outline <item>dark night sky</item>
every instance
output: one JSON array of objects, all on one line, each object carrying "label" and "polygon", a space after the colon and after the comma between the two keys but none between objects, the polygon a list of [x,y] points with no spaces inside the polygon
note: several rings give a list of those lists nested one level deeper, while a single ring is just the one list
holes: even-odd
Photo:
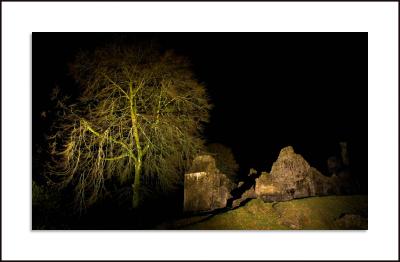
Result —
[{"label": "dark night sky", "polygon": [[40,143],[40,138],[48,123],[40,117],[40,112],[49,108],[49,91],[57,84],[63,89],[71,87],[71,81],[67,75],[67,63],[79,49],[91,48],[111,42],[122,35],[129,42],[133,42],[137,39],[156,39],[164,48],[171,48],[191,59],[197,78],[206,85],[214,107],[211,113],[211,120],[205,130],[205,137],[211,142],[220,142],[232,148],[244,174],[252,167],[261,170],[269,171],[281,148],[290,144],[312,165],[324,172],[327,158],[339,152],[338,141],[348,141],[352,165],[358,176],[366,182],[367,176],[367,140],[368,134],[367,65],[367,33],[141,33],[120,34],[113,33],[33,33],[33,143]]}]

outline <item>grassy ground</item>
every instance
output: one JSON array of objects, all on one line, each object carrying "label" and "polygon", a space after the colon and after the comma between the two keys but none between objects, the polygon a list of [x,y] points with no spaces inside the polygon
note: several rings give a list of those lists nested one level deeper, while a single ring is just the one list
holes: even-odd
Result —
[{"label": "grassy ground", "polygon": [[329,196],[325,197],[315,197],[276,203],[265,203],[259,199],[254,199],[250,201],[245,205],[236,209],[221,213],[190,217],[174,221],[158,228],[171,229],[182,229],[195,230],[199,229],[214,230],[277,230],[310,229],[314,230],[329,229],[367,229],[367,215],[368,211],[367,206],[368,201],[366,196]]}]

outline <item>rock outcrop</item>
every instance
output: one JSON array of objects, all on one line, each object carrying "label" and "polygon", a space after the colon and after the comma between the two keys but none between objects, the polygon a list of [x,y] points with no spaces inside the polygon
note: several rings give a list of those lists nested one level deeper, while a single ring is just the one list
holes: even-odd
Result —
[{"label": "rock outcrop", "polygon": [[263,172],[260,177],[256,181],[255,192],[257,196],[268,202],[281,201],[285,201],[297,198],[302,198],[312,196],[319,196],[339,193],[338,186],[338,181],[322,175],[319,171],[309,165],[309,163],[300,155],[295,153],[292,147],[289,146],[282,149],[276,161],[274,162],[270,173]]},{"label": "rock outcrop", "polygon": [[215,159],[209,155],[202,155],[195,158],[189,173],[185,174],[184,187],[184,212],[198,212],[211,211],[220,208],[225,208],[227,204],[227,200],[231,197],[230,193],[234,186],[234,185],[225,174],[221,173],[216,166]]}]

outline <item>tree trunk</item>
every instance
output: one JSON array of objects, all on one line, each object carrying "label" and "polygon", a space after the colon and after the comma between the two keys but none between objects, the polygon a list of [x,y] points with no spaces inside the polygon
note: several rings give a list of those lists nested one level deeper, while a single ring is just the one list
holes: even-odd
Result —
[{"label": "tree trunk", "polygon": [[139,207],[140,201],[140,189],[141,183],[140,179],[141,173],[143,153],[139,137],[138,123],[137,119],[137,115],[136,100],[133,89],[133,82],[129,82],[129,86],[130,90],[129,96],[131,119],[133,133],[134,141],[137,151],[137,157],[135,163],[135,175],[133,187],[133,203],[132,201],[133,208]]},{"label": "tree trunk", "polygon": [[135,173],[134,184],[132,185],[133,189],[133,193],[132,206],[134,208],[138,208],[140,203],[140,189],[141,183],[140,179],[141,173],[141,160],[137,160],[139,161],[135,164]]}]

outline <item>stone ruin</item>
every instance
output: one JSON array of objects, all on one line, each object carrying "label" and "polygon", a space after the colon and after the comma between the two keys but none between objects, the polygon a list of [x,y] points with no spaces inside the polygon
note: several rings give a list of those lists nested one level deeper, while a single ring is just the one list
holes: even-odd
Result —
[{"label": "stone ruin", "polygon": [[245,181],[240,181],[237,186],[237,188],[233,191],[231,193],[233,196],[233,198],[229,200],[233,202],[232,203],[230,207],[235,208],[239,206],[243,203],[248,199],[252,199],[257,197],[255,193],[255,185],[254,180],[257,175],[257,170],[251,168],[248,174],[246,179],[245,177]]},{"label": "stone ruin", "polygon": [[232,202],[232,208],[234,208],[240,206],[243,202],[244,201],[248,199],[252,199],[257,198],[257,196],[255,192],[255,187],[254,185],[249,188],[249,189],[244,191],[240,197],[241,198],[234,199]]},{"label": "stone ruin", "polygon": [[295,153],[292,147],[288,146],[281,150],[277,160],[273,164],[270,173],[263,172],[260,177],[256,179],[255,192],[258,197],[268,202],[281,201],[285,201],[298,198],[303,198],[313,196],[338,195],[339,194],[349,193],[350,176],[334,176],[328,177],[322,174],[316,169],[310,166],[308,162],[300,155]]},{"label": "stone ruin", "polygon": [[348,147],[347,142],[340,142],[341,154],[343,165],[348,166],[349,166],[349,162]]},{"label": "stone ruin", "polygon": [[[262,172],[260,176],[255,181],[254,185],[249,188],[244,190],[240,197],[233,199],[231,193],[236,187],[226,176],[217,169],[214,158],[209,155],[204,155],[196,157],[191,168],[189,173],[185,174],[184,189],[184,212],[194,212],[211,211],[217,209],[226,207],[229,199],[232,201],[232,207],[237,207],[245,200],[251,198],[259,198],[267,202],[283,201],[314,196],[320,196],[346,194],[352,193],[353,186],[350,173],[342,173],[328,177],[322,174],[308,163],[300,154],[296,154],[291,146],[287,146],[281,150],[277,160],[273,163],[270,173]],[[240,190],[244,185],[243,181],[236,190]],[[254,170],[249,174],[254,175]]]},{"label": "stone ruin", "polygon": [[184,212],[204,212],[226,207],[228,199],[231,198],[230,192],[235,186],[226,175],[220,172],[216,166],[215,159],[209,155],[202,155],[195,158],[189,173],[186,173],[184,179]]}]

